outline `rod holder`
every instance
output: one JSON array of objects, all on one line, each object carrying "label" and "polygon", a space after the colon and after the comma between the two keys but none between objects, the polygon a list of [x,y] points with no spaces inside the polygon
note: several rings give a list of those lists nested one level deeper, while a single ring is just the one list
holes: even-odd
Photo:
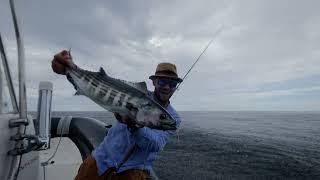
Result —
[{"label": "rod holder", "polygon": [[48,82],[44,81],[39,83],[39,89],[38,105],[37,112],[37,118],[35,121],[35,125],[36,135],[37,135],[40,142],[45,144],[38,150],[45,150],[50,148],[50,140],[51,136],[50,132],[51,124],[51,112],[52,96],[53,86],[51,82]]}]

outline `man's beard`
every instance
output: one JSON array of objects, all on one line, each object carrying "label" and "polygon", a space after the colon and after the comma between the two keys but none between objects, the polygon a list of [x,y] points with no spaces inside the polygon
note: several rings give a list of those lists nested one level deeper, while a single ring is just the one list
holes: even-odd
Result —
[{"label": "man's beard", "polygon": [[160,103],[165,104],[169,101],[171,93],[165,94],[167,93],[163,93],[159,90],[157,90],[155,94],[156,97],[159,102],[160,100]]}]

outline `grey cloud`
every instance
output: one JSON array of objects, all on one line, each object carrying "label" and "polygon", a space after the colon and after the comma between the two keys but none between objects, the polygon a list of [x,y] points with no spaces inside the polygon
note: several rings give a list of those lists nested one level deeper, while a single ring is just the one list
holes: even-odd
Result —
[{"label": "grey cloud", "polygon": [[[75,62],[81,67],[91,70],[97,70],[101,65],[112,76],[133,81],[147,80],[149,75],[153,73],[158,62],[165,61],[170,61],[177,64],[179,75],[183,76],[217,29],[224,27],[221,33],[203,56],[201,60],[191,73],[174,101],[177,106],[183,109],[194,109],[193,101],[203,105],[195,107],[202,109],[236,109],[235,101],[244,104],[240,109],[252,108],[256,102],[249,98],[252,89],[274,82],[281,82],[286,80],[309,76],[320,72],[319,60],[320,56],[320,20],[319,1],[313,1],[209,1],[105,1],[60,1],[16,1],[17,9],[22,21],[21,28],[24,34],[27,60],[28,87],[36,89],[39,82],[46,79],[54,82],[58,95],[57,99],[62,102],[56,107],[61,107],[66,103],[71,103],[81,100],[63,99],[72,94],[73,90],[63,77],[52,74],[50,63],[53,55],[62,49],[72,48],[72,52]],[[15,42],[10,14],[7,1],[0,1],[0,32],[5,35],[5,40],[8,45],[10,59],[16,59],[15,50]],[[238,96],[232,96],[231,92],[238,89],[243,89],[248,92]],[[215,92],[224,92],[226,96],[216,97]],[[149,88],[153,88],[149,80],[147,81]],[[183,99],[188,96],[188,100]],[[64,92],[66,88],[70,89]]]}]

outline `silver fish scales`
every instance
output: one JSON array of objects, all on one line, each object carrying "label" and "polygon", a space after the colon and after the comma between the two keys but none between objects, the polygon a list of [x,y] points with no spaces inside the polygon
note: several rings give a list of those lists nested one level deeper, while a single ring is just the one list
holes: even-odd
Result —
[{"label": "silver fish scales", "polygon": [[105,109],[111,112],[129,116],[138,127],[146,126],[153,129],[168,130],[176,130],[176,122],[172,116],[158,103],[148,96],[147,91],[146,83],[144,82],[133,83],[113,78],[107,75],[101,67],[99,72],[92,72],[76,67],[76,68],[67,70],[67,72],[72,78],[77,90],[76,95],[82,95],[86,96]]}]

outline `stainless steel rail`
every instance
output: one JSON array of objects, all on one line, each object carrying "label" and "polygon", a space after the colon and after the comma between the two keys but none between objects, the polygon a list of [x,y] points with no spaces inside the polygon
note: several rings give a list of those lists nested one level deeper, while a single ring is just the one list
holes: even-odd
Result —
[{"label": "stainless steel rail", "polygon": [[[19,68],[18,66],[19,74],[19,110],[20,120],[24,120],[27,121],[27,110],[26,93],[25,72],[25,56],[24,51],[23,42],[21,34],[19,30],[19,24],[15,11],[14,0],[10,0],[10,7],[13,19],[14,26],[17,43],[18,53],[18,62]],[[19,169],[21,161],[22,155],[16,155],[18,156],[13,156],[13,158],[10,165],[10,170],[7,179],[10,180],[16,180],[19,174]],[[26,127],[26,123],[18,123],[17,135],[25,134]],[[23,142],[22,140],[20,141],[16,141],[15,146],[17,148],[21,147],[21,145]]]},{"label": "stainless steel rail", "polygon": [[0,67],[0,115],[3,111],[3,104],[4,106],[3,102],[3,98],[2,89],[3,88],[2,85],[3,85],[2,82],[3,84],[2,79],[2,70]]},{"label": "stainless steel rail", "polygon": [[11,99],[13,111],[14,113],[18,113],[19,111],[19,110],[16,97],[12,80],[7,58],[6,53],[4,46],[4,44],[2,40],[1,33],[0,34],[0,54],[2,59],[3,69],[6,77],[6,81],[8,85],[10,97]]},{"label": "stainless steel rail", "polygon": [[19,30],[19,24],[20,24],[17,18],[15,11],[14,0],[10,0],[11,13],[12,13],[13,20],[16,38],[17,44],[18,53],[19,75],[19,100],[20,114],[20,118],[22,119],[26,119],[27,117],[27,110],[26,93],[26,89],[25,76],[26,78],[25,71],[25,56],[23,42],[22,36],[20,31]]}]

